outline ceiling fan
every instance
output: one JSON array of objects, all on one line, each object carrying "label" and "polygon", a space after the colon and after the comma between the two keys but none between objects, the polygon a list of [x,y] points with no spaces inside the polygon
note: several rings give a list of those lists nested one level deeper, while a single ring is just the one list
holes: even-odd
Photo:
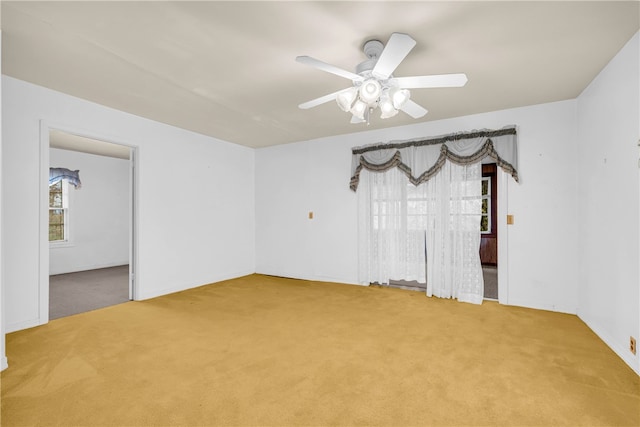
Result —
[{"label": "ceiling fan", "polygon": [[467,81],[467,77],[464,73],[403,77],[394,77],[392,73],[415,46],[416,41],[406,34],[394,33],[390,36],[386,47],[378,40],[370,40],[365,43],[363,49],[368,59],[357,65],[354,73],[321,61],[308,56],[296,56],[297,62],[352,80],[353,86],[312,100],[298,105],[302,109],[308,109],[335,99],[342,110],[352,114],[351,123],[369,123],[371,113],[379,107],[381,111],[381,118],[393,117],[401,110],[413,118],[423,117],[428,111],[410,99],[409,89],[424,88],[463,87]]}]

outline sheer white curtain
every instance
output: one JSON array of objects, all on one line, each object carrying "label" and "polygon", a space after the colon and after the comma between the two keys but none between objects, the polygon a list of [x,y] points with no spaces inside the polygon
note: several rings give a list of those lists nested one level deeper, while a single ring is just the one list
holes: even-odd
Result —
[{"label": "sheer white curtain", "polygon": [[428,201],[428,221],[426,230],[427,250],[427,295],[445,298],[456,298],[460,301],[481,304],[483,299],[484,285],[479,249],[480,245],[480,225],[482,205],[481,200],[481,163],[462,166],[447,161],[441,171],[422,185]]},{"label": "sheer white curtain", "polygon": [[416,280],[423,283],[426,279],[425,268],[425,232],[426,216],[413,215],[417,209],[416,204],[410,201],[416,187],[411,184],[405,174],[395,167],[385,172],[362,171],[358,193],[359,231],[359,281],[364,284],[375,283],[386,284],[390,279],[403,280]]},{"label": "sheer white curtain", "polygon": [[410,183],[406,175],[396,167],[383,172],[361,171],[358,190],[359,216],[359,271],[361,283],[388,283],[389,279],[404,280],[416,280],[427,284],[427,295],[448,298],[456,298],[462,302],[482,303],[484,286],[479,254],[481,206],[481,163],[461,166],[446,161],[439,173],[417,187]]}]

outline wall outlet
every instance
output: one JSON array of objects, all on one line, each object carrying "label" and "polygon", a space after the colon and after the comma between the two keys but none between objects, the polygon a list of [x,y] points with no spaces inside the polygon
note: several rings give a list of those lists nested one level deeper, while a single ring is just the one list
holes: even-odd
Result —
[{"label": "wall outlet", "polygon": [[635,338],[631,336],[630,338],[630,342],[629,347],[630,351],[635,355],[637,350],[636,349],[636,340]]}]

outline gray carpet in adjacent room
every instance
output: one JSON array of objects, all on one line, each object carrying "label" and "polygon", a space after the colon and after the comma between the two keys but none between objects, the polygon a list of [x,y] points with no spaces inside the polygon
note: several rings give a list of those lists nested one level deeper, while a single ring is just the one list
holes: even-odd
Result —
[{"label": "gray carpet in adjacent room", "polygon": [[128,281],[129,265],[122,266],[49,276],[49,319],[51,320],[97,309],[129,301],[129,285]]},{"label": "gray carpet in adjacent room", "polygon": [[497,271],[497,267],[487,266],[482,266],[483,271],[484,287],[484,298],[493,299],[498,300],[498,290]]},{"label": "gray carpet in adjacent room", "polygon": [[[483,271],[484,287],[484,298],[489,299],[498,300],[497,267],[484,265],[482,267]],[[407,290],[424,291],[426,290],[426,284],[415,281],[391,280],[389,284],[390,287],[398,288]]]}]

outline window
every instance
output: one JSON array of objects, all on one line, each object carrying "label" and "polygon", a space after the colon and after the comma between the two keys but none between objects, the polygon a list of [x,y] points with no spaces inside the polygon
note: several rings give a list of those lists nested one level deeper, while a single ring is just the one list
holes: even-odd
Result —
[{"label": "window", "polygon": [[482,205],[481,228],[481,234],[490,234],[492,230],[491,217],[492,219],[491,190],[491,176],[487,176],[482,178]]},{"label": "window", "polygon": [[49,242],[64,242],[68,241],[68,212],[69,208],[68,203],[68,182],[61,180],[49,186]]},{"label": "window", "polygon": [[429,212],[429,206],[433,207],[433,201],[428,198],[423,188],[416,187],[412,184],[409,184],[407,195],[407,220],[408,230],[423,232],[426,229],[428,220],[433,216],[433,212]]},{"label": "window", "polygon": [[401,192],[394,192],[389,190],[389,185],[380,184],[372,189],[372,226],[374,230],[383,230],[387,229],[394,230],[419,231],[422,235],[426,227],[426,223],[428,215],[428,205],[429,199],[426,198],[423,188],[417,187],[411,183],[408,183],[403,187]]}]

